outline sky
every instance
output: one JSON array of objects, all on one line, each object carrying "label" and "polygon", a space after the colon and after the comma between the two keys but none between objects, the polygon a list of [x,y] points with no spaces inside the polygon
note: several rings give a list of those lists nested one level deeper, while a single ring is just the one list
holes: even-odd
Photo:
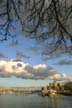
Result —
[{"label": "sky", "polygon": [[[13,29],[11,27],[10,32],[11,32],[13,36],[15,31],[16,37],[14,39],[10,39],[6,41],[0,42],[0,87],[21,87],[38,86],[44,86],[51,82],[55,80],[60,81],[72,80],[72,57],[71,55],[63,54],[62,56],[60,49],[55,52],[55,54],[44,56],[46,55],[42,55],[45,48],[43,41],[42,43],[37,41],[33,39],[32,40],[27,38],[23,32],[20,30],[23,29],[19,21],[15,21],[18,20],[13,18],[13,21],[11,21],[12,25],[15,29],[11,30]],[[0,18],[0,23],[4,23],[6,19],[6,17],[2,18]],[[22,20],[25,19],[26,16],[24,16],[26,13],[25,14],[22,12],[24,17],[22,17]],[[4,34],[5,31],[3,30],[0,32]],[[47,6],[47,0],[45,2],[45,6]],[[0,38],[4,36],[0,34]],[[46,31],[46,28],[43,29]],[[8,34],[8,38],[10,37]],[[26,22],[27,26],[29,23],[27,24]],[[15,10],[11,11],[12,12]],[[23,11],[25,10],[21,10]],[[23,7],[24,9],[24,6]]]},{"label": "sky", "polygon": [[32,40],[24,37],[24,34],[17,34],[17,37],[14,39],[2,42],[0,42],[0,86],[3,87],[21,87],[44,86],[48,84],[50,82],[56,80],[60,81],[67,80],[71,80],[72,78],[72,57],[68,55],[64,55],[62,56],[58,55],[56,56],[52,55],[47,58],[45,58],[42,56],[42,52],[44,48],[42,47],[44,46],[43,43],[36,42],[35,40]]}]

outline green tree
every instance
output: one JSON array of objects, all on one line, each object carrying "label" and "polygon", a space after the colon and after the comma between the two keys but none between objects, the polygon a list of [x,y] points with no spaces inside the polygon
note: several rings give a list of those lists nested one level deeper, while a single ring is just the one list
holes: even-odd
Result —
[{"label": "green tree", "polygon": [[72,82],[68,82],[64,84],[64,89],[67,90],[72,91]]}]

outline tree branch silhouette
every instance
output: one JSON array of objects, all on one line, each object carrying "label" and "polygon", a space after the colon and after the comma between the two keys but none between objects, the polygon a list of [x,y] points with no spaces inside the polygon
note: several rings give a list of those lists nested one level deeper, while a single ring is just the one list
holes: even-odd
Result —
[{"label": "tree branch silhouette", "polygon": [[14,20],[15,22],[19,22],[21,24],[23,32],[28,35],[27,36],[27,37],[35,39],[39,41],[42,41],[47,42],[48,48],[52,51],[47,51],[50,53],[60,47],[71,49],[72,49],[72,16],[72,1],[70,0],[2,0],[0,2],[0,41],[9,40],[7,39],[14,38],[15,36],[12,32],[12,30],[15,30],[15,24],[13,24]]}]

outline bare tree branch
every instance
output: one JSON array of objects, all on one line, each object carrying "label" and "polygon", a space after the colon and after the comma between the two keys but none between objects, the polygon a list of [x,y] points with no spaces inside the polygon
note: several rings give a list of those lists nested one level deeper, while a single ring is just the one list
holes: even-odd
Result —
[{"label": "bare tree branch", "polygon": [[[0,1],[0,41],[2,41],[15,37],[15,34],[12,33],[13,30],[14,32],[16,28],[15,26],[15,22],[16,22],[20,23],[25,34],[28,34],[29,38],[33,38],[39,41],[44,41],[46,43],[47,41],[47,43],[50,48],[49,50],[53,50],[49,52],[51,52],[55,50],[60,46],[63,47],[63,45],[64,45],[66,49],[72,47],[72,0],[4,0]],[[51,45],[53,46],[51,49]]]}]

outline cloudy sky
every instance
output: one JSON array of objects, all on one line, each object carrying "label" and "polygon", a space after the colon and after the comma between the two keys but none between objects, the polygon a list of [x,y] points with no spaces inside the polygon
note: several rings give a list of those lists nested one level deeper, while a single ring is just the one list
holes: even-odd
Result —
[{"label": "cloudy sky", "polygon": [[43,43],[40,43],[40,44],[34,40],[26,39],[28,38],[23,37],[23,34],[19,34],[17,38],[18,39],[9,40],[5,42],[0,42],[0,86],[5,86],[9,87],[19,86],[19,87],[26,86],[43,86],[48,84],[48,82],[55,80],[61,81],[64,80],[71,80],[72,74],[72,57],[69,55],[63,55],[63,56],[57,53],[57,55],[53,56],[55,55],[48,56],[46,57],[42,56],[43,46],[44,46]]}]

